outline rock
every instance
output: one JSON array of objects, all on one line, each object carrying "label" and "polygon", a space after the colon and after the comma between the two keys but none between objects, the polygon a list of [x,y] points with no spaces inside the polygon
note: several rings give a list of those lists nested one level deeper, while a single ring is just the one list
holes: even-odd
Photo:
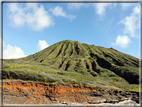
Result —
[{"label": "rock", "polygon": [[52,101],[52,103],[57,104],[59,104],[59,101]]},{"label": "rock", "polygon": [[119,104],[138,104],[134,101],[130,100],[126,100],[124,101],[117,103]]},{"label": "rock", "polygon": [[114,104],[119,102],[119,100],[112,100],[114,99],[110,100],[110,103],[114,103]]},{"label": "rock", "polygon": [[102,93],[98,92],[93,92],[92,96],[102,96]]},{"label": "rock", "polygon": [[137,92],[131,92],[133,93],[126,91],[108,90],[102,90],[98,89],[96,90],[92,90],[88,88],[84,88],[74,87],[73,88],[69,87],[58,86],[54,87],[49,85],[41,84],[35,83],[37,84],[25,82],[24,83],[18,82],[19,83],[13,82],[15,83],[10,82],[12,83],[3,83],[3,104],[26,104],[67,104],[100,104],[104,103],[115,104],[122,104],[126,103],[131,104],[135,104],[139,103],[139,93]]},{"label": "rock", "polygon": [[92,104],[98,104],[100,102],[93,100],[92,99]]},{"label": "rock", "polygon": [[98,102],[102,103],[106,101],[106,99],[100,99],[102,100],[98,100]]},{"label": "rock", "polygon": [[69,104],[67,102],[63,101],[60,103],[65,104]]},{"label": "rock", "polygon": [[90,104],[98,104],[100,102],[93,100],[87,102]]},{"label": "rock", "polygon": [[136,98],[133,97],[131,100],[136,101],[134,102],[139,103],[139,98],[138,97]]},{"label": "rock", "polygon": [[85,105],[89,103],[85,102],[82,104]]},{"label": "rock", "polygon": [[109,96],[108,99],[107,97],[105,103],[110,103],[111,99]]},{"label": "rock", "polygon": [[119,101],[124,101],[125,99],[125,97],[120,96],[118,97],[117,97]]}]

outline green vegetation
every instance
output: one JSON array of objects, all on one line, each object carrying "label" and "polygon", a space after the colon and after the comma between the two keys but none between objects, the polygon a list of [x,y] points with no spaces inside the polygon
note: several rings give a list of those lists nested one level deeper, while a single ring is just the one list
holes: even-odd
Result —
[{"label": "green vegetation", "polygon": [[50,83],[55,82],[61,85],[76,86],[82,87],[101,88],[117,88],[129,90],[134,90],[138,91],[139,83],[139,59],[136,58],[132,56],[122,53],[112,48],[109,48],[109,49],[97,46],[85,44],[82,44],[77,41],[65,40],[67,41],[62,41],[55,44],[39,52],[24,58],[16,59],[3,60],[2,78],[5,79],[17,79],[28,80],[44,82]]}]

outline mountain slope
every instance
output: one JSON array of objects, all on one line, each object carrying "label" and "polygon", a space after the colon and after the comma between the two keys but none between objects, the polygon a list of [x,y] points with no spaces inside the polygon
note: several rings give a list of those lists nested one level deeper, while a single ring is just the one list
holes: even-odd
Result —
[{"label": "mountain slope", "polygon": [[140,83],[138,82],[139,76],[138,68],[139,66],[139,59],[138,59],[134,57],[120,52],[112,48],[109,49],[97,46],[85,44],[82,44],[77,41],[66,40],[57,43],[35,54],[29,56],[23,59],[26,60],[34,61],[38,62],[42,64],[49,65],[54,68],[62,69],[63,70],[75,72],[79,72],[83,74],[87,74],[88,72],[94,76],[98,76],[105,71],[108,72],[110,72],[110,75],[114,75],[114,73],[120,76],[130,83]]},{"label": "mountain slope", "polygon": [[[31,80],[35,81],[52,82],[57,82],[63,84],[76,86],[78,83],[78,86],[88,86],[92,85],[98,87],[104,88],[105,87],[110,88],[116,87],[114,88],[131,89],[139,89],[138,85],[134,85],[139,83],[139,59],[124,53],[118,51],[112,48],[106,48],[98,46],[91,45],[79,43],[78,41],[65,40],[57,43],[43,50],[32,55],[28,56],[24,58],[17,59],[3,60],[3,70],[2,78],[5,79],[14,79]],[[68,83],[70,84],[65,84]]]},{"label": "mountain slope", "polygon": [[82,44],[77,41],[65,40],[66,41],[62,41],[55,44],[35,54],[27,57],[28,58],[32,58],[34,61],[45,62],[47,63],[46,59],[50,59],[62,57],[76,57],[78,56],[82,58],[88,58],[90,57],[94,59],[101,58],[105,58],[107,62],[108,61],[109,61],[116,65],[121,66],[127,66],[138,67],[139,65],[139,59],[136,58],[132,56],[125,54],[113,49],[113,48],[108,49],[106,48],[101,47],[92,45]]}]

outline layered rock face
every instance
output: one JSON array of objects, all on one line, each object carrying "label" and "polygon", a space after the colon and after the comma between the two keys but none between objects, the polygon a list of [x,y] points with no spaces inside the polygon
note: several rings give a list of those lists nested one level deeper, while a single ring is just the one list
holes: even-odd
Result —
[{"label": "layered rock face", "polygon": [[97,89],[82,88],[76,87],[69,87],[57,86],[53,84],[48,85],[43,83],[24,82],[20,82],[22,81],[18,82],[4,82],[3,85],[3,104],[91,104],[110,103],[115,104],[122,103],[122,101],[126,101],[124,102],[131,100],[131,103],[134,104],[138,104],[139,102],[139,92],[126,91],[118,90]]}]

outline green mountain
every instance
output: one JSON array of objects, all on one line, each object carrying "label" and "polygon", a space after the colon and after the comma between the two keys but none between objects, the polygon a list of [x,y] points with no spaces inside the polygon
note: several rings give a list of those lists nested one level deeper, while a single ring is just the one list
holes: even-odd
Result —
[{"label": "green mountain", "polygon": [[112,48],[105,48],[103,47],[79,43],[78,41],[65,40],[57,43],[43,50],[32,55],[28,56],[24,58],[17,59],[3,60],[3,79],[14,79],[31,80],[35,81],[52,82],[57,82],[62,84],[65,83],[81,85],[87,85],[99,87],[103,88],[107,88],[111,86],[113,88],[117,88],[128,89],[132,90],[136,88],[138,88],[139,80],[139,59],[127,54],[125,54],[116,50]]}]

